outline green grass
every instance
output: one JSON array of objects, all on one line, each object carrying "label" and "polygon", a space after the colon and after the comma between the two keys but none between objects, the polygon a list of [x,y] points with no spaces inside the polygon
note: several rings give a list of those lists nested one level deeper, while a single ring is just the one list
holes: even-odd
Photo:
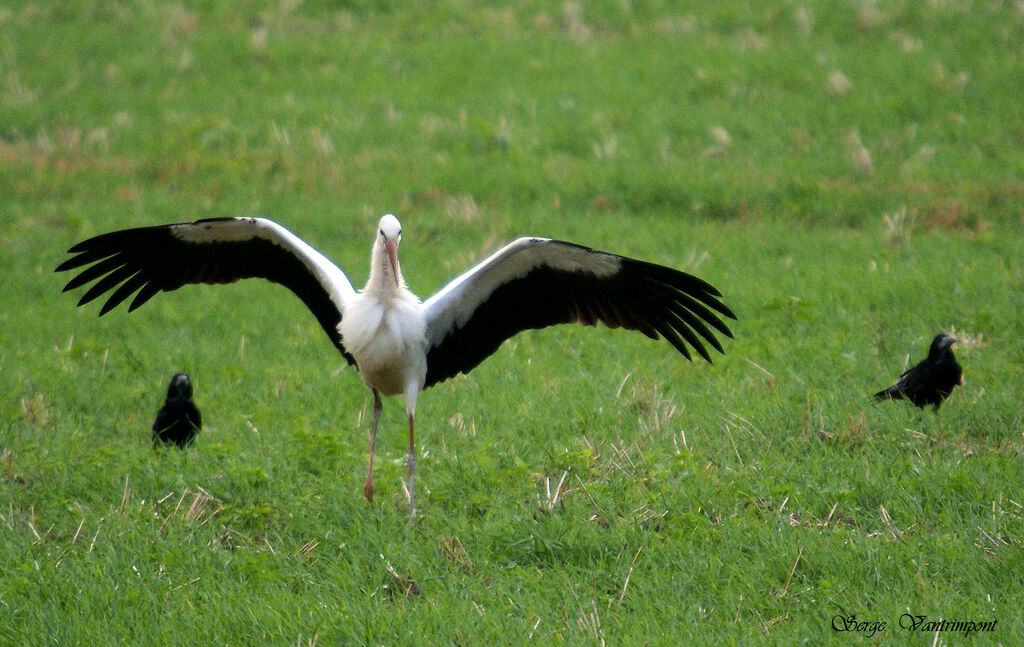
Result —
[{"label": "green grass", "polygon": [[[1016,644],[1024,642],[1022,419],[1024,272],[1024,12],[1011,2],[749,3],[442,3],[423,10],[392,2],[281,2],[277,3],[15,2],[0,8],[0,504],[0,640],[6,644],[783,644],[808,643]],[[524,233],[554,236],[695,272],[719,287],[736,313],[735,336],[713,366],[686,363],[667,344],[616,331],[564,327],[520,335],[471,374],[426,391],[418,409],[420,517],[410,526],[402,499],[404,424],[399,401],[385,402],[375,503],[362,501],[369,396],[292,294],[259,282],[163,294],[134,314],[77,309],[53,270],[73,242],[112,229],[214,216],[265,215],[286,224],[363,282],[374,221],[387,210],[404,220],[403,264],[414,291],[425,296],[503,241]],[[967,381],[937,414],[868,399],[925,352],[933,334],[953,328]],[[151,450],[148,429],[171,374],[189,370],[208,426],[188,452]],[[906,633],[897,624],[903,613],[999,623],[992,633]],[[888,623],[873,637],[833,632],[833,616]]]}]

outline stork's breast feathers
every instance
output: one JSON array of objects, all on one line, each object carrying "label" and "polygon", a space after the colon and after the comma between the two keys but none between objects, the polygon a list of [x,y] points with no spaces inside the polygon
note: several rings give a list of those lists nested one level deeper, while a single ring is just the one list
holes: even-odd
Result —
[{"label": "stork's breast feathers", "polygon": [[422,364],[425,372],[425,321],[418,302],[410,293],[408,298],[397,298],[385,300],[363,293],[346,304],[344,316],[339,327],[345,347],[353,356],[365,380],[373,373],[386,370],[393,366]]}]

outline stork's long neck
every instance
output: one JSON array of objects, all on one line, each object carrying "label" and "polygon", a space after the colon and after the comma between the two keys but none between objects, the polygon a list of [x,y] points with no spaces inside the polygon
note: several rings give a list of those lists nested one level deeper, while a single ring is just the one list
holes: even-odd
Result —
[{"label": "stork's long neck", "polygon": [[372,249],[369,278],[363,292],[371,292],[383,295],[397,293],[407,289],[396,255],[393,267],[389,256],[385,248],[385,243],[381,238],[377,238]]}]

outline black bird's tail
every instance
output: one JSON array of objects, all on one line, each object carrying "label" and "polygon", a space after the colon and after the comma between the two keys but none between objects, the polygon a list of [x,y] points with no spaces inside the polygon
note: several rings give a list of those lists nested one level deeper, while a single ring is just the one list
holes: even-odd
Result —
[{"label": "black bird's tail", "polygon": [[904,398],[904,394],[895,385],[893,386],[882,390],[874,394],[874,398],[879,401],[889,399],[893,399],[895,400]]}]

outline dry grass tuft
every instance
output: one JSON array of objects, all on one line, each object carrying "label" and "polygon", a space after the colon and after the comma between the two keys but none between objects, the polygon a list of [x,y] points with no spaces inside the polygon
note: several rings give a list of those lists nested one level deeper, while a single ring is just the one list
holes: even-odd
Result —
[{"label": "dry grass tuft", "polygon": [[417,581],[410,576],[398,572],[389,561],[385,560],[385,565],[390,577],[382,586],[385,593],[390,597],[400,596],[404,599],[421,595],[421,589]]},{"label": "dry grass tuft", "polygon": [[829,74],[827,83],[830,90],[835,94],[839,96],[843,96],[852,88],[852,84],[843,72],[835,70]]},{"label": "dry grass tuft", "polygon": [[874,169],[871,154],[862,142],[858,130],[853,130],[846,135],[844,142],[847,156],[851,164],[859,171],[867,175],[873,175]]},{"label": "dry grass tuft", "polygon": [[475,567],[472,561],[462,543],[458,537],[453,535],[452,537],[439,536],[438,541],[446,557],[464,571],[469,572],[475,572]]},{"label": "dry grass tuft", "polygon": [[912,211],[908,211],[906,205],[901,205],[894,211],[883,214],[884,235],[888,245],[892,245],[902,241],[906,241],[913,232],[916,220],[916,212]]}]

